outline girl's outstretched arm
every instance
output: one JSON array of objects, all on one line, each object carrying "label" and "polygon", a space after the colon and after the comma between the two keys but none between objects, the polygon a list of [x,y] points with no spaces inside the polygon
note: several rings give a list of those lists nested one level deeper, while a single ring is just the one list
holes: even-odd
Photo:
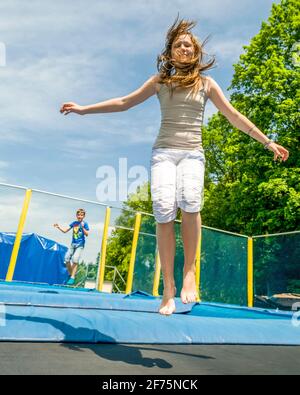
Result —
[{"label": "girl's outstretched arm", "polygon": [[134,106],[143,102],[151,96],[156,93],[156,84],[159,80],[158,75],[154,75],[147,80],[142,86],[133,92],[126,96],[112,99],[98,103],[90,105],[83,106],[73,102],[69,102],[65,103],[61,106],[60,111],[62,114],[67,115],[72,112],[77,114],[82,115],[97,113],[103,113],[118,112],[125,111]]},{"label": "girl's outstretched arm", "polygon": [[250,136],[254,139],[262,143],[266,147],[270,150],[274,152],[274,160],[276,161],[278,157],[286,162],[289,156],[289,151],[284,148],[271,140],[254,125],[251,121],[232,106],[225,96],[222,90],[215,80],[208,76],[208,96],[219,110],[228,120],[233,126],[244,132]]}]

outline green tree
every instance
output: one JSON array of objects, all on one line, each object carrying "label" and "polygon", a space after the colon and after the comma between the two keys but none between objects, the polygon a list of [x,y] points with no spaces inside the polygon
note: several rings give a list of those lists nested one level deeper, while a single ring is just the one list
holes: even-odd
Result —
[{"label": "green tree", "polygon": [[263,22],[259,33],[253,38],[248,46],[243,46],[245,53],[241,55],[238,63],[234,66],[235,72],[229,89],[233,90],[230,100],[234,107],[247,117],[267,135],[289,150],[291,156],[285,163],[273,162],[273,153],[264,149],[262,144],[232,126],[224,116],[219,112],[211,117],[204,131],[204,144],[207,161],[205,203],[202,215],[205,224],[235,232],[251,235],[295,230],[300,226],[300,117],[299,113],[300,93],[300,81],[299,66],[293,59],[293,47],[300,39],[300,9],[298,0],[282,0],[280,4],[273,4],[271,15],[268,22]]},{"label": "green tree", "polygon": [[[299,50],[300,34],[300,8],[298,0],[283,0],[278,4],[273,4],[271,14],[267,22],[263,22],[259,33],[253,38],[248,46],[244,46],[245,52],[234,67],[235,72],[229,89],[233,89],[230,100],[234,107],[247,117],[267,135],[289,150],[290,154],[289,160],[283,163],[273,161],[273,153],[265,150],[261,144],[235,128],[219,112],[210,119],[204,131],[204,145],[206,150],[207,166],[205,202],[202,214],[203,222],[210,226],[248,235],[273,233],[297,230],[300,224],[300,120],[299,110],[300,96],[300,84],[299,63],[294,51]],[[299,259],[300,239],[298,234],[294,236],[260,239],[255,244],[255,284],[257,293],[271,295],[277,292],[298,292],[300,265]]]}]

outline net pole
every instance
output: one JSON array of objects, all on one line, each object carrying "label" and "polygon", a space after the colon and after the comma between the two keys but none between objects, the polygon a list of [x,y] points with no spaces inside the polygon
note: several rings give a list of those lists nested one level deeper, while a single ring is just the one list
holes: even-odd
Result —
[{"label": "net pole", "polygon": [[254,274],[253,253],[253,238],[249,236],[248,241],[248,268],[247,279],[248,285],[247,283],[248,297],[248,307],[251,308],[254,306]]},{"label": "net pole", "polygon": [[202,230],[200,230],[199,244],[198,245],[196,257],[196,280],[197,298],[197,302],[200,302],[201,300],[201,253],[202,235]]},{"label": "net pole", "polygon": [[102,292],[104,281],[105,272],[106,256],[107,246],[108,230],[110,222],[111,211],[110,207],[107,207],[106,210],[105,220],[104,225],[102,241],[101,248],[101,253],[99,261],[99,270],[100,270],[99,274],[98,287],[98,291]]},{"label": "net pole", "polygon": [[137,213],[136,216],[134,230],[132,246],[129,268],[126,287],[126,294],[128,294],[132,292],[133,283],[134,269],[135,265],[136,253],[141,222],[141,213]]},{"label": "net pole", "polygon": [[15,270],[18,256],[20,248],[23,232],[30,203],[32,195],[32,191],[33,190],[30,189],[26,190],[26,191],[22,210],[19,222],[15,240],[12,252],[8,269],[6,276],[6,280],[4,281],[11,282],[13,279]]},{"label": "net pole", "polygon": [[155,270],[153,288],[153,296],[159,297],[159,286],[161,270],[161,266],[159,252],[157,247],[156,255],[156,259]]}]

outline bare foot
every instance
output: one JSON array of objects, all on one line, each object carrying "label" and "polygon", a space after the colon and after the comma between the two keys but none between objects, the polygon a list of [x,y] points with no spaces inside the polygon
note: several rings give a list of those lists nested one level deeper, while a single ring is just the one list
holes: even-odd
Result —
[{"label": "bare foot", "polygon": [[164,290],[163,298],[159,309],[159,313],[163,315],[171,315],[176,309],[175,302],[174,298],[176,294],[176,287],[174,287],[173,290],[169,291],[168,290]]},{"label": "bare foot", "polygon": [[192,303],[197,302],[198,294],[196,286],[195,270],[192,270],[185,273],[184,274],[183,289],[182,287],[181,294],[181,299],[183,303]]}]

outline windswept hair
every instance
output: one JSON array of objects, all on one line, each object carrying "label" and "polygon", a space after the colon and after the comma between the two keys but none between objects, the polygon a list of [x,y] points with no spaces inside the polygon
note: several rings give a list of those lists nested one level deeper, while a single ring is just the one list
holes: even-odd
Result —
[{"label": "windswept hair", "polygon": [[[198,90],[200,82],[204,83],[202,75],[202,72],[211,68],[215,62],[215,58],[211,61],[207,63],[203,62],[205,52],[204,52],[203,48],[208,39],[207,37],[201,45],[197,37],[190,32],[191,29],[196,26],[197,22],[185,20],[183,19],[179,20],[179,13],[173,25],[169,29],[166,36],[165,47],[162,53],[157,58],[157,67],[160,77],[160,83],[165,84],[171,87],[171,95],[172,95],[177,86],[186,88],[193,87],[193,91],[195,94]],[[179,62],[172,58],[171,51],[173,42],[182,34],[186,34],[189,35],[194,46],[194,57],[188,61]],[[176,74],[176,70],[180,70],[180,74]]]}]

